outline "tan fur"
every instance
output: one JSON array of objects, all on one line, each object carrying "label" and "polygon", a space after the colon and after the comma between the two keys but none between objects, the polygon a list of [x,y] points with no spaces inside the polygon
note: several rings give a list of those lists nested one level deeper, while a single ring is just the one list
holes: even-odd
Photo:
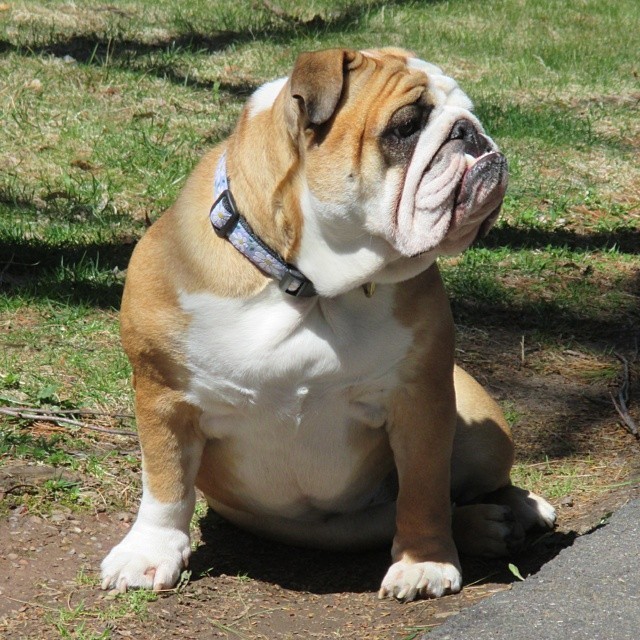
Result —
[{"label": "tan fur", "polygon": [[509,475],[514,459],[514,449],[510,430],[499,407],[480,384],[460,367],[456,367],[454,376],[456,392],[458,416],[454,446],[452,490],[452,496],[455,501],[462,503],[470,501],[494,491],[509,484]]},{"label": "tan fur", "polygon": [[[395,397],[389,436],[399,477],[399,490],[397,502],[396,532],[392,554],[395,561],[401,560],[422,561],[428,559],[439,562],[456,560],[457,555],[450,536],[450,516],[449,485],[452,448],[456,417],[453,378],[453,350],[454,330],[448,302],[437,268],[433,267],[397,289],[397,315],[403,324],[411,326],[414,332],[414,347],[402,369],[403,383]],[[429,499],[425,500],[424,487],[429,487]]]},{"label": "tan fur", "polygon": [[[283,90],[275,107],[249,119],[245,111],[229,141],[206,154],[189,178],[175,205],[152,227],[139,244],[132,258],[122,310],[123,343],[135,371],[139,428],[151,492],[159,501],[171,501],[180,482],[170,478],[170,468],[181,477],[179,443],[202,437],[197,428],[194,410],[186,406],[180,392],[186,383],[182,366],[181,335],[189,321],[177,306],[176,291],[206,291],[223,297],[244,297],[257,294],[269,281],[229,244],[212,233],[207,215],[211,205],[212,178],[221,152],[227,151],[229,177],[239,209],[246,213],[253,228],[262,239],[288,259],[295,259],[302,223],[296,174],[300,165],[291,143],[271,144],[292,108]],[[416,348],[405,365],[406,387],[394,399],[391,442],[401,478],[395,555],[433,556],[445,536],[436,532],[448,528],[449,508],[447,499],[429,505],[416,487],[448,485],[453,433],[453,325],[444,291],[436,267],[398,288],[397,317],[415,331]],[[377,58],[355,52],[333,51],[327,56],[344,58],[351,71],[345,80],[355,92],[365,82],[371,86],[355,103],[341,105],[345,116],[329,131],[320,154],[311,135],[307,144],[306,168],[315,191],[330,190],[333,173],[377,158],[375,135],[356,142],[363,130],[373,130],[363,121],[380,123],[376,133],[399,106],[416,98],[425,88],[425,75],[404,70],[392,95],[387,94],[389,78],[398,72],[410,54],[402,50],[383,50]],[[242,480],[234,477],[231,460],[220,459],[211,444],[205,448],[202,468],[216,467],[216,481],[200,472],[198,484],[217,500],[241,508],[224,486]],[[455,381],[462,387],[461,426],[480,421],[473,415],[485,416],[501,425],[491,399],[460,372]],[[322,93],[334,80],[332,74],[316,79],[309,69],[292,77],[298,91]],[[473,445],[467,448],[463,437],[457,448],[463,468],[469,468],[469,451],[475,452],[492,430],[468,431]],[[414,423],[452,425],[433,434],[413,428]],[[504,484],[508,479],[509,462],[496,469],[497,480],[487,484]],[[509,440],[507,436],[495,459],[510,461]],[[427,455],[438,464],[425,465],[418,462]],[[340,169],[340,149],[349,155],[344,156],[344,169]],[[429,495],[448,495],[444,490],[434,490]],[[266,169],[257,174],[254,169],[256,162]],[[354,149],[360,150],[356,159],[351,155]],[[474,401],[463,401],[467,392]]]},{"label": "tan fur", "polygon": [[[168,504],[184,501],[195,482],[223,514],[244,525],[299,544],[311,540],[305,522],[261,521],[242,500],[242,479],[236,469],[236,452],[219,440],[207,439],[200,423],[202,410],[188,401],[187,336],[191,321],[180,305],[179,294],[209,293],[220,298],[250,299],[272,282],[225,240],[213,233],[208,216],[212,203],[213,178],[221,154],[226,152],[229,181],[237,204],[256,234],[289,262],[296,262],[304,224],[300,195],[307,184],[315,194],[331,193],[336,181],[355,171],[362,179],[362,190],[372,189],[383,168],[378,138],[397,109],[418,100],[430,100],[426,74],[406,67],[410,52],[394,49],[368,52],[337,50],[302,57],[272,107],[252,115],[245,109],[231,138],[204,156],[187,181],[175,205],[152,226],[136,248],[129,269],[122,308],[122,342],[134,369],[138,426],[142,448],[146,490],[155,501]],[[395,512],[394,561],[459,564],[451,533],[451,499],[467,502],[508,485],[513,449],[510,432],[498,407],[474,379],[454,365],[454,329],[449,304],[436,265],[421,274],[395,286],[395,319],[413,333],[412,347],[398,370],[401,382],[388,404],[387,439],[381,426],[379,441],[367,433],[361,440],[372,452],[361,473],[396,465],[399,487]],[[315,541],[321,546],[356,546],[386,539],[395,507],[389,501],[352,514],[336,514],[319,523]]]},{"label": "tan fur", "polygon": [[[228,508],[242,511],[245,506],[238,497],[242,487],[242,478],[234,471],[234,457],[216,442],[209,442],[205,444],[196,481],[196,485],[204,494],[210,502],[223,505]],[[211,472],[215,469],[215,473]]]}]

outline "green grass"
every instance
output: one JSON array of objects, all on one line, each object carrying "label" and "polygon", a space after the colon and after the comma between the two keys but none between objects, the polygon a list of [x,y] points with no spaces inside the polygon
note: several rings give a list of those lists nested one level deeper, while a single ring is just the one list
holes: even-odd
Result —
[{"label": "green grass", "polygon": [[[0,386],[0,405],[131,413],[133,408],[129,366],[120,346],[117,312],[130,253],[145,229],[174,200],[187,174],[205,150],[229,134],[247,96],[263,82],[287,73],[299,51],[333,46],[370,47],[389,45],[408,47],[452,73],[473,99],[487,131],[509,158],[511,179],[501,218],[488,237],[461,257],[441,262],[457,322],[466,329],[509,331],[514,343],[537,344],[532,370],[568,369],[560,357],[569,348],[585,356],[569,373],[585,383],[616,385],[618,366],[613,350],[632,352],[640,321],[640,164],[640,125],[638,96],[640,11],[635,0],[556,0],[432,1],[276,0],[277,13],[263,3],[226,0],[127,0],[113,4],[97,0],[16,0],[0,13]],[[108,508],[133,508],[139,491],[139,462],[133,443],[82,430],[0,416],[0,465],[34,462],[78,473],[84,482],[54,478],[25,492],[4,496],[2,514],[22,504],[37,515],[53,508],[93,509],[98,499],[94,482]],[[553,498],[607,490],[607,474],[588,456],[561,460],[530,460],[515,467],[515,481]],[[107,622],[131,615],[145,617],[149,594],[133,591],[98,609],[81,605],[49,615],[52,633],[69,638],[107,638],[113,635]],[[509,399],[503,403],[510,423],[517,424],[528,412]],[[132,422],[105,418],[104,426],[133,428]],[[429,629],[408,626],[411,638]]]},{"label": "green grass", "polygon": [[475,101],[479,116],[510,158],[511,182],[500,222],[482,245],[442,265],[459,322],[514,323],[521,329],[542,335],[573,334],[578,341],[607,340],[621,326],[636,326],[639,320],[637,292],[640,171],[638,164],[637,48],[632,40],[640,27],[639,13],[633,0],[603,3],[592,0],[479,3],[471,11],[467,2],[399,2],[328,0],[304,4],[282,0],[278,14],[255,2],[249,12],[241,2],[200,0],[186,4],[140,0],[110,5],[85,0],[77,3],[21,1],[0,13],[0,121],[0,147],[7,151],[0,162],[0,342],[0,395],[5,401],[132,410],[128,365],[118,343],[117,312],[128,258],[145,225],[173,201],[187,173],[205,149],[229,133],[247,95],[266,80],[286,73],[299,50],[330,46],[403,45],[451,71]]},{"label": "green grass", "polygon": [[604,493],[612,488],[612,483],[607,480],[606,465],[592,458],[553,461],[549,460],[538,463],[516,463],[513,469],[512,477],[515,484],[521,486],[525,486],[536,492],[544,493],[545,498],[555,503],[561,499],[568,496],[577,499],[581,494],[590,493]]},{"label": "green grass", "polygon": [[[108,640],[114,636],[113,631],[123,619],[134,617],[143,622],[148,617],[148,604],[157,601],[159,596],[156,592],[143,590],[132,590],[125,593],[115,595],[107,607],[90,607],[85,605],[84,601],[72,608],[61,609],[47,612],[46,618],[50,625],[58,633],[58,637],[65,639],[82,640]],[[80,586],[92,586],[91,582],[86,580],[86,576],[80,575],[78,581]]]},{"label": "green grass", "polygon": [[402,45],[451,71],[474,99],[479,116],[510,158],[511,182],[501,220],[483,244],[442,265],[458,322],[486,326],[509,324],[551,344],[559,334],[579,342],[610,341],[621,326],[637,326],[640,319],[637,291],[640,235],[637,94],[637,48],[631,45],[640,23],[635,2],[598,3],[593,0],[480,3],[471,10],[465,2],[318,1],[301,6],[294,1],[279,2],[280,14],[256,2],[248,12],[242,3],[201,1],[184,4],[136,0],[111,6],[96,2],[17,2],[0,14],[0,120],[0,147],[8,151],[0,161],[0,393],[3,402],[132,411],[128,364],[119,346],[117,314],[128,258],[145,225],[173,201],[186,175],[205,149],[229,133],[247,95],[264,81],[286,73],[300,50],[330,46]]}]

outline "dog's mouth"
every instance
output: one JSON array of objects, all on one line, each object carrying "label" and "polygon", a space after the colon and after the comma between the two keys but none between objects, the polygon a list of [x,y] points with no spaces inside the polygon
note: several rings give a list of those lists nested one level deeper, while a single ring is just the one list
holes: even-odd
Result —
[{"label": "dog's mouth", "polygon": [[499,152],[492,150],[475,157],[470,161],[457,188],[449,234],[456,230],[463,231],[472,227],[477,228],[477,236],[482,237],[486,235],[498,216],[507,186],[508,178],[507,161],[505,156]]},{"label": "dog's mouth", "polygon": [[435,249],[444,254],[458,253],[467,247],[479,236],[487,233],[497,218],[506,189],[508,179],[507,162],[505,156],[499,152],[492,140],[483,134],[473,122],[465,118],[455,122],[415,182],[413,197],[405,191],[406,218],[410,231],[400,229],[400,234],[406,238],[413,249],[409,255],[419,255]]}]

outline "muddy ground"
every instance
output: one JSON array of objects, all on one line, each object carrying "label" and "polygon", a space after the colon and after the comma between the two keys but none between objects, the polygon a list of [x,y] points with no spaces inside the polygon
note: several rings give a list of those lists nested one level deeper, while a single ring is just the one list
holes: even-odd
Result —
[{"label": "muddy ground", "polygon": [[[518,556],[502,561],[463,560],[465,586],[462,593],[439,600],[404,604],[376,599],[376,590],[389,562],[389,549],[354,555],[307,551],[275,544],[241,532],[210,513],[201,520],[198,545],[183,585],[152,600],[140,592],[119,596],[98,590],[97,573],[101,557],[127,532],[136,509],[120,512],[98,499],[93,511],[55,507],[47,515],[36,515],[23,506],[14,508],[0,523],[0,636],[10,638],[308,638],[415,639],[469,605],[511,586],[517,579],[507,566],[511,561],[526,578],[579,536],[606,524],[607,515],[640,493],[640,443],[623,429],[609,397],[620,385],[620,377],[594,376],[602,362],[602,349],[595,358],[591,346],[552,350],[523,342],[515,333],[459,327],[458,357],[511,413],[519,461],[524,464],[524,478],[555,494],[550,498],[559,511],[557,531],[530,541],[529,547]],[[20,491],[19,484],[32,485],[61,471],[17,463],[0,469],[0,491]],[[105,437],[101,446],[129,452],[136,448],[130,441]],[[632,382],[632,397],[638,398],[638,386]],[[95,477],[78,479],[96,485]],[[611,367],[619,360],[611,353]],[[127,484],[126,469],[120,483]],[[570,491],[562,493],[563,481]]]}]

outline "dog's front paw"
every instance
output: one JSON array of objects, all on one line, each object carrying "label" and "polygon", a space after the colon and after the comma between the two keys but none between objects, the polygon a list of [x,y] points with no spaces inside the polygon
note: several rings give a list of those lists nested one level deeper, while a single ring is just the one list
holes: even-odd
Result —
[{"label": "dog's front paw", "polygon": [[102,578],[101,589],[115,588],[121,591],[134,587],[152,589],[157,591],[173,587],[177,582],[183,567],[187,566],[190,553],[190,542],[188,536],[182,530],[145,525],[139,526],[137,522],[124,539],[114,547],[101,564]]},{"label": "dog's front paw", "polygon": [[398,561],[391,566],[383,580],[378,594],[378,598],[393,597],[406,602],[414,600],[417,596],[424,597],[439,597],[448,593],[455,593],[461,590],[462,580],[460,571],[453,564],[432,562],[411,563],[404,561]]}]

